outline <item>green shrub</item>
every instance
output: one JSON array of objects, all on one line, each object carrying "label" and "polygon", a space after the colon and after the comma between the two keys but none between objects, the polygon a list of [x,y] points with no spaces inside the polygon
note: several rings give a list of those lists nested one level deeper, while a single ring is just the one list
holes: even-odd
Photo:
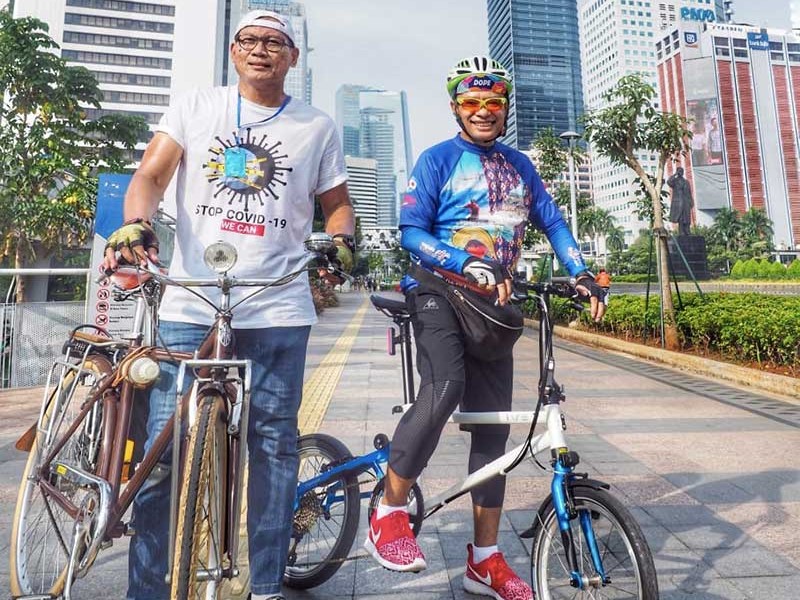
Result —
[{"label": "green shrub", "polygon": [[794,259],[788,267],[786,272],[787,278],[793,280],[800,279],[800,259]]},{"label": "green shrub", "polygon": [[756,279],[758,276],[758,262],[756,259],[752,258],[744,261],[742,268],[742,279]]},{"label": "green shrub", "polygon": [[732,268],[730,275],[731,279],[744,279],[744,261],[738,259]]},{"label": "green shrub", "polygon": [[[703,297],[695,293],[682,293],[683,309],[676,311],[676,322],[683,347],[716,353],[735,362],[753,362],[800,369],[800,298],[792,296],[780,296],[752,293],[719,293],[707,294]],[[613,295],[603,322],[591,326],[621,338],[643,342],[645,329],[645,296]],[[648,339],[657,339],[659,334],[659,297],[651,297],[647,311]]]}]

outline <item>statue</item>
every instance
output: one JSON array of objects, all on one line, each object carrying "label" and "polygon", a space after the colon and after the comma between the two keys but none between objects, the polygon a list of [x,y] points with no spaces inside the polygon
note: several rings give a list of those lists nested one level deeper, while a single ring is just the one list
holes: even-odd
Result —
[{"label": "statue", "polygon": [[690,229],[692,208],[694,205],[691,188],[687,180],[683,177],[684,171],[683,167],[678,167],[674,175],[669,178],[667,183],[672,189],[672,197],[670,209],[669,220],[673,223],[677,223],[679,227],[679,235],[689,235]]}]

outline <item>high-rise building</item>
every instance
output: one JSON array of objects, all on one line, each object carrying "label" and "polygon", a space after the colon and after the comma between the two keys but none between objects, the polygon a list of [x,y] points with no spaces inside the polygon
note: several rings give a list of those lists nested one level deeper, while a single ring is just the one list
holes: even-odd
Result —
[{"label": "high-rise building", "polygon": [[361,119],[360,112],[361,108],[360,93],[370,88],[364,86],[348,84],[344,84],[337,89],[336,96],[336,120],[345,156],[360,156],[360,132]]},{"label": "high-rise building", "polygon": [[695,223],[709,226],[720,208],[732,208],[742,213],[752,208],[764,209],[773,224],[773,241],[777,248],[800,250],[800,56],[800,35],[786,31],[729,24],[707,24],[702,27],[687,22],[661,34],[656,44],[661,101],[664,109],[681,114],[692,121],[691,153],[681,159],[695,196]]},{"label": "high-rise building", "polygon": [[375,159],[346,156],[345,160],[348,177],[348,188],[351,200],[353,204],[355,215],[359,220],[362,227],[372,227],[377,226],[378,181],[377,176],[378,163]]},{"label": "high-rise building", "polygon": [[402,91],[398,92],[376,89],[358,85],[344,84],[336,92],[336,122],[339,129],[346,155],[374,158],[378,161],[378,225],[382,227],[397,227],[401,193],[405,190],[410,170],[413,164],[406,94]]},{"label": "high-rise building", "polygon": [[[312,79],[308,61],[309,48],[308,43],[308,34],[305,7],[303,3],[286,0],[228,0],[230,7],[229,29],[232,35],[233,30],[243,14],[250,10],[270,10],[289,17],[295,37],[295,45],[299,50],[297,65],[289,70],[285,82],[284,88],[287,94],[311,105],[312,95]],[[229,69],[227,82],[235,83],[238,79],[234,70]]]},{"label": "high-rise building", "polygon": [[[596,110],[606,106],[602,95],[616,84],[623,76],[634,73],[642,74],[657,90],[655,43],[663,26],[679,21],[713,22],[724,19],[723,2],[719,0],[709,3],[705,0],[580,0],[578,6],[584,101],[587,110]],[[635,191],[638,187],[634,172],[629,168],[612,164],[610,160],[592,150],[592,173],[595,204],[607,211],[625,231],[626,242],[631,243],[648,224],[640,220],[635,213]],[[656,173],[657,156],[641,152],[638,157],[647,172]]]},{"label": "high-rise building", "polygon": [[396,207],[397,185],[394,167],[395,150],[394,143],[394,126],[389,120],[392,110],[374,107],[368,107],[361,110],[360,139],[360,156],[375,159],[377,163],[378,219],[378,226],[391,227],[397,224],[395,213]]},{"label": "high-rise building", "polygon": [[[87,67],[97,78],[104,97],[100,109],[86,109],[91,118],[110,112],[119,112],[142,116],[152,127],[157,123],[175,93],[195,87],[208,87],[220,83],[222,76],[222,56],[227,47],[227,39],[224,34],[225,0],[198,0],[192,3],[167,0],[152,2],[105,0],[15,0],[14,17],[32,16],[48,23],[50,36],[61,46],[61,56],[71,64]],[[211,32],[202,45],[197,43],[198,32]],[[140,156],[143,151],[143,142],[136,151]]]},{"label": "high-rise building", "polygon": [[513,73],[514,87],[508,120],[508,127],[503,141],[522,150],[528,149],[540,130],[551,127],[557,135],[568,130],[579,130],[578,117],[583,111],[583,99],[576,0],[487,0],[490,55]]}]

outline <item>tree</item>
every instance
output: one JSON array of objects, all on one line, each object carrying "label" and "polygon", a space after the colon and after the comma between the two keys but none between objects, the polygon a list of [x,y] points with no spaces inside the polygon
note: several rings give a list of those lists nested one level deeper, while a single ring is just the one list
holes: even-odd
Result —
[{"label": "tree", "polygon": [[604,237],[614,229],[614,217],[605,210],[599,207],[591,206],[578,212],[578,231],[581,236],[589,237],[594,241],[595,256],[599,258],[599,241],[600,237]]},{"label": "tree", "polygon": [[[102,94],[93,75],[86,68],[69,66],[55,52],[59,46],[48,36],[46,23],[33,18],[13,19],[7,9],[0,12],[0,89],[5,91],[0,110],[0,233],[2,237],[2,255],[13,259],[14,267],[19,268],[36,255],[37,246],[47,254],[84,243],[91,229],[96,201],[97,175],[101,170],[120,171],[129,163],[134,145],[147,133],[147,125],[142,118],[122,115],[108,115],[93,119],[87,118],[87,107],[100,108]],[[17,302],[24,300],[24,284],[17,287]]]},{"label": "tree", "polygon": [[[669,280],[667,239],[663,221],[662,194],[664,169],[667,161],[686,151],[686,141],[692,137],[686,118],[676,114],[658,111],[654,105],[656,91],[639,73],[622,77],[614,87],[602,95],[608,106],[588,112],[582,118],[587,139],[599,153],[609,158],[613,163],[631,168],[636,174],[649,195],[653,211],[652,229],[658,244],[661,302],[664,325],[664,345],[670,349],[677,349],[679,344]],[[646,172],[636,152],[644,152],[657,155],[657,168],[654,174]]]}]

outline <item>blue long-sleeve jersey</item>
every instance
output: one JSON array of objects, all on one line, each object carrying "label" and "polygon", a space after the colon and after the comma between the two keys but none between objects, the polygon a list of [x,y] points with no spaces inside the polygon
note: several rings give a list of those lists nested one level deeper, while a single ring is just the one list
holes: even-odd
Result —
[{"label": "blue long-sleeve jersey", "polygon": [[[490,148],[482,148],[457,136],[424,151],[413,170],[400,210],[401,245],[427,268],[437,267],[460,274],[467,259],[472,256],[494,260],[506,266],[513,272],[520,255],[526,224],[530,221],[546,235],[560,261],[572,276],[587,270],[577,244],[554,201],[545,188],[531,161],[523,154],[504,144],[496,143]],[[407,289],[415,284],[413,279],[405,277],[402,288]]]}]

